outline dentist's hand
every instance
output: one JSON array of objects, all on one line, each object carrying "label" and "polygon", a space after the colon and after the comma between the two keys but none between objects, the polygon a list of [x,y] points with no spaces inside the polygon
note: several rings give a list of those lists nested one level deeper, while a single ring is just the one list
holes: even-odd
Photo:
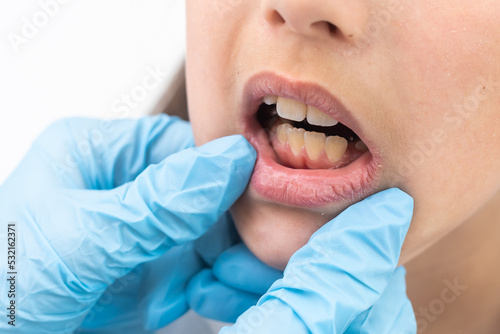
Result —
[{"label": "dentist's hand", "polygon": [[[411,197],[397,189],[388,189],[350,207],[315,233],[307,244],[293,255],[286,268],[283,279],[278,279],[266,293],[267,288],[279,277],[280,273],[260,262],[243,246],[236,246],[223,253],[215,263],[212,271],[202,271],[192,279],[188,288],[188,299],[192,308],[206,317],[233,322],[245,310],[250,307],[236,322],[234,326],[225,328],[219,333],[292,333],[328,334],[332,333],[403,334],[416,333],[416,323],[411,304],[406,295],[405,271],[403,267],[396,268],[400,252],[412,215],[413,203]],[[219,295],[232,296],[230,309],[225,308]]]},{"label": "dentist's hand", "polygon": [[[142,302],[131,289],[110,289],[114,283],[127,277],[129,288],[146,271],[153,288],[160,282],[170,285],[174,298],[166,300],[170,295],[156,296],[167,306],[157,324],[179,316],[188,309],[183,292],[187,279],[203,268],[201,262],[195,255],[191,241],[197,239],[219,220],[245,189],[253,168],[255,153],[249,143],[240,136],[223,138],[194,149],[189,125],[177,119],[159,116],[139,119],[105,122],[86,119],[70,119],[57,122],[40,136],[19,166],[0,188],[0,206],[1,238],[7,241],[7,223],[16,223],[16,262],[12,269],[0,264],[0,277],[4,281],[8,271],[16,271],[15,333],[70,333],[79,327],[107,291],[112,293],[100,306],[110,321],[134,322],[126,310]],[[14,328],[7,323],[9,311],[3,306],[0,311],[0,332]],[[0,295],[6,298],[9,286],[1,284]],[[168,283],[161,273],[167,270]]]},{"label": "dentist's hand", "polygon": [[243,243],[237,243],[223,251],[217,258],[207,258],[204,245],[199,246],[198,242],[203,240],[209,235],[207,234],[195,242],[195,247],[204,260],[210,267],[199,272],[191,279],[187,288],[187,300],[191,308],[200,315],[207,318],[230,323],[234,323],[238,317],[248,309],[256,304],[259,299],[275,281],[283,277],[283,273],[266,265],[253,255]]}]

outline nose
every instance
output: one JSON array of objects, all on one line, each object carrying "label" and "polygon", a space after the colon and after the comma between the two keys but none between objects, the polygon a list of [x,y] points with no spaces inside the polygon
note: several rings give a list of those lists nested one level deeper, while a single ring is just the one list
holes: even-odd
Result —
[{"label": "nose", "polygon": [[266,21],[274,25],[287,25],[292,31],[309,37],[321,35],[336,35],[340,34],[349,39],[355,38],[361,35],[368,19],[369,9],[365,0],[261,0],[261,11]]}]

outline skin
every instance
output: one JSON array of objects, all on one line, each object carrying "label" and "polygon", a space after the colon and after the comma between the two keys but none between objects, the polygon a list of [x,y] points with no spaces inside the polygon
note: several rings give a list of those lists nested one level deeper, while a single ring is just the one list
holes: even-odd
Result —
[{"label": "skin", "polygon": [[[197,145],[219,137],[243,132],[238,122],[241,112],[241,97],[244,84],[253,75],[262,71],[272,71],[288,78],[319,84],[338,98],[355,116],[366,134],[382,153],[382,165],[378,191],[396,186],[412,196],[415,202],[414,216],[399,260],[407,269],[408,294],[416,312],[420,333],[495,333],[499,327],[500,297],[498,255],[500,251],[499,193],[500,187],[500,137],[497,133],[500,125],[500,2],[492,0],[473,2],[462,0],[417,1],[403,0],[384,1],[364,0],[309,0],[217,1],[187,0],[187,55],[186,66],[189,112]],[[263,261],[277,268],[283,268],[292,254],[305,243],[314,231],[353,203],[340,203],[323,210],[287,207],[262,199],[250,187],[232,209],[236,225],[245,243]],[[453,282],[454,278],[467,287],[444,311],[428,315],[419,311],[440,297],[446,279]]]}]

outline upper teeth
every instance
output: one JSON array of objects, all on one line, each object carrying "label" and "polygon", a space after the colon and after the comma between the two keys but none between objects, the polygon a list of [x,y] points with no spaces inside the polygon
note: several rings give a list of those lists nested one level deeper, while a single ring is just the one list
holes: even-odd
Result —
[{"label": "upper teeth", "polygon": [[306,105],[295,100],[281,97],[271,96],[266,96],[263,100],[264,103],[268,105],[276,104],[276,109],[279,116],[289,120],[300,122],[307,118],[307,122],[312,125],[327,127],[336,125],[338,121],[314,107]]}]

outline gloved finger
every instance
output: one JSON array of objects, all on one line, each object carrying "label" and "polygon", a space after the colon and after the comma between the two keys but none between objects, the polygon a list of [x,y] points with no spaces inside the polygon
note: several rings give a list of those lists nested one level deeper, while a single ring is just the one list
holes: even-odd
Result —
[{"label": "gloved finger", "polygon": [[414,334],[418,331],[415,317],[411,303],[406,294],[406,283],[405,279],[406,271],[402,266],[396,269],[382,295],[372,307],[358,316],[349,327],[346,333],[351,334],[370,334],[375,332],[378,334],[390,334],[394,333],[403,334]]},{"label": "gloved finger", "polygon": [[224,251],[217,260],[213,268],[213,273],[220,282],[236,289],[251,292],[258,295],[263,295],[271,286],[275,281],[283,277],[283,273],[263,263],[252,253],[248,249],[242,242]]},{"label": "gloved finger", "polygon": [[239,242],[240,238],[237,232],[229,212],[228,212],[222,216],[219,221],[215,224],[204,234],[194,242],[196,252],[208,266],[212,267],[221,253],[233,245]]},{"label": "gloved finger", "polygon": [[96,330],[100,333],[131,333],[138,334],[157,330],[166,326],[184,314],[189,308],[187,303],[185,290],[186,282],[202,269],[203,265],[201,260],[194,251],[192,242],[173,248],[155,260],[144,263],[134,268],[131,272],[112,283],[94,305],[80,326],[78,333],[92,333]]},{"label": "gloved finger", "polygon": [[144,324],[144,328],[157,330],[164,327],[175,320],[180,317],[189,310],[185,288],[187,281],[200,271],[203,267],[202,261],[193,249],[195,245],[191,242],[171,249],[160,257],[163,263],[156,261],[151,261],[142,265],[143,273],[143,283],[138,292],[139,299],[138,306],[141,311],[142,320]]},{"label": "gloved finger", "polygon": [[372,306],[383,292],[397,265],[402,245],[411,220],[413,205],[411,197],[397,189],[390,189],[374,195],[348,208],[336,218],[319,229],[311,238],[309,242],[292,256],[285,270],[283,279],[276,281],[266,294],[260,299],[257,305],[241,316],[233,327],[223,329],[220,333],[238,333],[244,329],[249,333],[343,333],[357,316]]},{"label": "gloved finger", "polygon": [[217,259],[212,270],[206,270],[193,278],[188,287],[188,298],[191,308],[203,316],[221,321],[232,322],[236,321],[237,317],[250,307],[255,305],[257,301],[277,279],[282,278],[282,272],[268,266],[256,258],[242,242],[223,252]]},{"label": "gloved finger", "polygon": [[204,317],[220,321],[233,323],[244,312],[249,308],[256,304],[261,295],[256,294],[249,292],[235,289],[220,282],[216,278],[212,273],[210,269],[205,269],[192,278],[188,284],[186,292],[188,304],[195,312]]},{"label": "gloved finger", "polygon": [[[38,206],[36,216],[41,217],[50,214],[40,228],[65,263],[74,273],[81,272],[80,268],[100,268],[96,270],[86,270],[79,279],[89,285],[96,284],[109,284],[115,279],[122,276],[138,264],[156,258],[172,247],[198,238],[223,215],[243,192],[249,180],[255,159],[255,151],[243,137],[238,135],[218,139],[200,147],[185,150],[170,156],[159,164],[150,166],[132,182],[115,189],[106,191],[70,190],[55,193],[56,198],[47,203],[53,207]],[[51,224],[54,220],[67,222],[65,224]]]},{"label": "gloved finger", "polygon": [[159,163],[170,155],[194,145],[190,124],[177,118],[164,115],[159,115],[134,119],[106,120],[101,119],[79,118],[69,118],[57,121],[44,131],[35,142],[29,154],[40,152],[37,167],[44,160],[48,174],[68,187],[88,189],[111,189],[133,180],[149,165]]}]

